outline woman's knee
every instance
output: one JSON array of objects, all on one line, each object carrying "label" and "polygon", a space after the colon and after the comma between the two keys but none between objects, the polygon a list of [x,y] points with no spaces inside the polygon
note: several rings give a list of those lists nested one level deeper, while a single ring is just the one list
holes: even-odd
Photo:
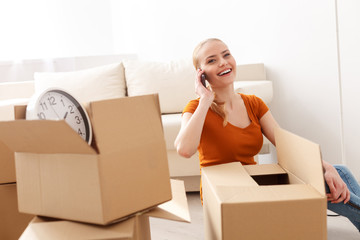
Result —
[{"label": "woman's knee", "polygon": [[333,165],[336,170],[340,173],[340,172],[345,173],[345,174],[350,172],[350,171],[347,166],[339,164],[335,165]]}]

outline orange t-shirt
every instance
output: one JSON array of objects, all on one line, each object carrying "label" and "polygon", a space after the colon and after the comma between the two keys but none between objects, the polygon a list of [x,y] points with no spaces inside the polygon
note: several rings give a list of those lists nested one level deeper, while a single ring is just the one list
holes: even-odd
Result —
[{"label": "orange t-shirt", "polygon": [[[250,95],[240,94],[246,107],[251,122],[246,128],[239,128],[229,123],[223,128],[223,119],[209,108],[204,124],[198,148],[200,164],[200,168],[208,166],[232,162],[238,161],[245,165],[250,164],[256,164],[254,157],[261,149],[263,142],[263,137],[261,127],[259,121],[262,116],[269,110],[265,103],[259,98],[254,95]],[[183,111],[183,113],[187,112],[194,113],[199,103],[199,99],[196,99],[189,102]]]}]

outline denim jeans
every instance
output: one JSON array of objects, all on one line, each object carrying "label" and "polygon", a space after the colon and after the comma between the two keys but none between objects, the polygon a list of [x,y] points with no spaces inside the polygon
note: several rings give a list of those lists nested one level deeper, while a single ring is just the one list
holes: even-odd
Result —
[{"label": "denim jeans", "polygon": [[[340,176],[346,184],[350,192],[350,200],[346,205],[342,202],[338,203],[334,203],[328,202],[328,209],[340,215],[347,217],[356,227],[360,232],[360,188],[359,184],[352,174],[350,170],[346,166],[342,165],[334,165],[335,169],[336,169]],[[325,182],[326,192],[329,193],[330,191],[328,186]]]}]

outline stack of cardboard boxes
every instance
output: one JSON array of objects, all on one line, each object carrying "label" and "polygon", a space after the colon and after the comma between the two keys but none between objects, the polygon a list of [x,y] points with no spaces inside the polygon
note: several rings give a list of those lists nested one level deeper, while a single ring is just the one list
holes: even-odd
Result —
[{"label": "stack of cardboard boxes", "polygon": [[87,109],[92,123],[94,138],[91,146],[81,139],[64,121],[24,120],[26,107],[16,107],[15,112],[17,120],[0,122],[1,140],[15,152],[15,163],[18,188],[18,206],[20,212],[37,215],[24,232],[21,239],[54,239],[69,236],[73,238],[86,238],[90,234],[93,239],[108,239],[108,236],[115,236],[119,239],[150,239],[149,216],[154,216],[183,221],[190,221],[184,187],[181,182],[170,181],[166,150],[161,121],[158,95],[147,95],[92,102]]}]

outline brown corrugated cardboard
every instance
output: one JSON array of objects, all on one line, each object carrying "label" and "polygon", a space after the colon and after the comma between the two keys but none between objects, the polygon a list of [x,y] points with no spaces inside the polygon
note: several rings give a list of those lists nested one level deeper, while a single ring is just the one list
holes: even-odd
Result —
[{"label": "brown corrugated cardboard", "polygon": [[[5,183],[12,183],[16,182],[15,165],[14,152],[10,149],[1,141],[0,142],[0,184]],[[15,115],[16,117],[16,112],[13,106],[1,106],[0,109],[0,115],[1,121],[7,121],[14,120]],[[24,117],[22,118],[25,118],[25,114]]]},{"label": "brown corrugated cardboard", "polygon": [[14,152],[7,147],[4,143],[0,141],[0,184],[5,183],[12,183],[16,181],[15,168]]},{"label": "brown corrugated cardboard", "polygon": [[184,185],[183,181],[171,180],[171,186],[173,195],[173,199],[170,201],[160,205],[150,211],[143,213],[139,213],[127,220],[109,225],[103,226],[66,221],[39,217],[34,218],[21,236],[20,240],[35,240],[50,239],[54,240],[61,239],[112,239],[147,240],[151,240],[149,217],[155,217],[172,220],[190,222],[190,218],[188,208]]},{"label": "brown corrugated cardboard", "polygon": [[32,215],[20,213],[18,212],[17,197],[16,186],[15,182],[10,184],[0,184],[0,197],[1,201],[0,208],[0,239],[13,240],[18,239],[29,223],[34,216]]},{"label": "brown corrugated cardboard", "polygon": [[50,239],[52,240],[75,239],[108,239],[131,240],[133,239],[134,231],[133,233],[136,218],[134,217],[126,221],[105,226],[87,224],[76,222],[67,221],[58,219],[54,219],[42,217],[35,217],[31,222],[19,239],[24,240],[39,240],[41,239],[46,240]]},{"label": "brown corrugated cardboard", "polygon": [[163,136],[159,105],[157,94],[142,96],[116,99],[94,102],[90,103],[89,111],[95,139],[91,147],[63,121],[29,120],[19,120],[0,123],[1,140],[15,152],[16,171],[18,188],[19,211],[32,214],[98,224],[107,224],[137,212],[157,205],[171,199],[170,182],[165,143]]},{"label": "brown corrugated cardboard", "polygon": [[326,216],[326,199],[319,145],[297,136],[282,129],[277,129],[275,134],[278,164],[243,166],[238,162],[202,168],[202,175],[204,206],[205,238],[218,240],[223,239],[252,239],[256,240],[267,239],[327,239]]}]

